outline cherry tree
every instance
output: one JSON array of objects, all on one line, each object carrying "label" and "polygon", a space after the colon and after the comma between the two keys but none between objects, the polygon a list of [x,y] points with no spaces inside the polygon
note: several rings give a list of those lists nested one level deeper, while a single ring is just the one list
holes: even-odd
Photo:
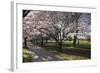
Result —
[{"label": "cherry tree", "polygon": [[54,39],[58,45],[61,52],[62,46],[62,42],[68,33],[75,31],[73,29],[73,23],[71,22],[72,14],[71,12],[66,12],[50,11],[30,11],[30,12],[25,18],[24,16],[23,23],[23,37],[26,38],[30,39],[34,38],[32,39],[37,39],[37,37],[41,38],[38,40],[41,40],[41,44],[43,45],[44,38],[48,37]]},{"label": "cherry tree", "polygon": [[[29,39],[29,40],[33,39],[35,41],[33,42],[41,43],[41,47],[42,46],[44,45],[44,41],[50,39],[50,38],[56,41],[56,45],[57,44],[60,51],[62,51],[62,45],[64,40],[69,33],[78,33],[79,19],[81,15],[81,13],[72,12],[68,12],[52,11],[37,11],[39,10],[35,11],[37,10],[33,11],[33,10],[29,12],[23,19],[23,37],[25,42],[26,39],[25,38]],[[74,45],[76,42],[76,37],[74,37]],[[77,36],[76,34],[75,36]]]}]

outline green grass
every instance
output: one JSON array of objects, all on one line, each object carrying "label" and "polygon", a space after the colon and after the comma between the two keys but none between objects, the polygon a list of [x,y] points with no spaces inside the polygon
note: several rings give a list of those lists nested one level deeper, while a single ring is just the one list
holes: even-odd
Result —
[{"label": "green grass", "polygon": [[73,46],[73,41],[63,41],[63,46],[65,46],[69,47]]},{"label": "green grass", "polygon": [[27,49],[23,48],[22,52],[23,50],[23,62],[32,62],[32,55],[31,57],[32,53],[32,52]]},{"label": "green grass", "polygon": [[[73,41],[63,41],[63,45],[62,49],[63,47],[63,52],[57,51],[59,50],[57,46],[55,41],[53,41],[49,40],[47,44],[46,42],[44,48],[48,51],[52,53],[57,57],[63,60],[84,60],[92,58],[90,56],[91,47],[91,43],[85,40],[80,40],[79,42],[79,46],[77,43],[76,47],[73,47]],[[23,48],[23,62],[32,62],[32,57],[36,56],[35,55],[34,53],[27,49]]]},{"label": "green grass", "polygon": [[[84,40],[80,40],[79,43],[80,44],[75,47],[73,47],[73,41],[63,41],[63,48],[64,54],[63,52],[59,52],[57,46],[56,47],[56,43],[57,42],[53,41],[54,42],[50,41],[46,44],[45,45],[45,49],[54,54],[56,55],[54,56],[56,56],[63,60],[79,60],[90,59],[90,54],[87,53],[91,53],[87,51],[90,51],[91,46],[90,48],[91,45],[88,41]],[[85,52],[84,53],[84,51],[85,51]],[[76,52],[77,52],[77,53],[76,54]],[[79,55],[78,56],[78,54],[79,54]]]},{"label": "green grass", "polygon": [[65,53],[61,52],[59,52],[57,48],[54,48],[46,47],[46,51],[47,50],[52,53],[57,57],[63,60],[79,60],[90,59],[87,57],[81,56],[70,54]]},{"label": "green grass", "polygon": [[58,52],[59,53],[55,55],[61,59],[66,60],[79,60],[88,59],[88,57],[79,56],[67,54]]},{"label": "green grass", "polygon": [[[76,46],[77,47],[79,47],[87,49],[91,48],[91,46],[90,42],[89,42],[85,40],[79,40],[79,45],[77,41]],[[73,45],[73,41],[64,41],[63,44],[63,46],[70,47],[74,46]]]},{"label": "green grass", "polygon": [[[85,40],[80,40],[78,45],[78,43],[77,42],[76,47],[74,47],[76,49],[80,48],[89,49],[91,48],[91,43]],[[69,50],[69,48],[73,49],[73,42],[74,41],[63,41],[63,47],[68,48]],[[48,43],[44,45],[49,47],[53,47],[57,46],[55,41],[48,41]]]},{"label": "green grass", "polygon": [[91,47],[91,43],[87,41],[83,40],[84,41],[79,41],[79,45],[77,47],[88,49],[92,48]]}]

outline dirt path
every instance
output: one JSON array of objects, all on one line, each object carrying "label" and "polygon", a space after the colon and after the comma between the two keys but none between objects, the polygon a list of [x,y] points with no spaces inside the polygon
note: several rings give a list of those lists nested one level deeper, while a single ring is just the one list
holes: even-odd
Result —
[{"label": "dirt path", "polygon": [[36,46],[31,44],[31,42],[28,42],[29,47],[28,45],[30,51],[33,52],[32,58],[33,62],[38,62],[51,61],[57,61],[62,60],[60,59],[53,54],[54,53],[51,53],[43,48],[41,47]]}]

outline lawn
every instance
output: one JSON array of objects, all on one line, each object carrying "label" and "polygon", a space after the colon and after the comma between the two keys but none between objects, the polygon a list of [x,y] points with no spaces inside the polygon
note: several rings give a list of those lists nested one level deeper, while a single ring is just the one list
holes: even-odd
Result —
[{"label": "lawn", "polygon": [[32,53],[32,52],[25,48],[23,48],[22,52],[23,50],[23,62],[32,62],[32,55],[31,57]]},{"label": "lawn", "polygon": [[[58,51],[58,48],[55,41],[50,41],[50,39],[47,44],[46,42],[44,46],[43,47],[44,49],[52,53],[54,53],[52,54],[62,60],[82,60],[91,59],[91,46],[90,42],[89,42],[85,40],[80,40],[76,47],[73,47],[73,41],[63,41],[63,47],[62,45],[63,52]],[[26,48],[23,48],[22,52],[23,50],[23,62],[32,62],[33,61],[32,58],[33,57],[35,56],[35,53]],[[37,46],[39,46],[38,44]]]},{"label": "lawn", "polygon": [[80,44],[75,47],[73,47],[73,41],[64,41],[63,44],[63,52],[59,52],[58,50],[58,46],[57,48],[55,41],[50,41],[46,44],[45,45],[45,49],[52,53],[53,53],[58,57],[63,60],[77,60],[90,59],[91,57],[91,51],[90,47],[91,45],[88,41],[84,40],[80,40],[79,43]]},{"label": "lawn", "polygon": [[[79,45],[77,40],[77,43],[76,47],[82,47],[86,49],[92,48],[91,47],[91,43],[86,40],[79,40]],[[73,45],[73,41],[63,41],[63,46],[70,47],[74,46]],[[47,44],[45,45],[52,45],[52,46],[56,45],[56,42],[54,41],[49,40]]]},{"label": "lawn", "polygon": [[[85,40],[80,40],[78,45],[78,41],[76,47],[79,47],[87,49],[91,48],[91,46],[90,42],[89,42]],[[63,46],[66,46],[69,47],[67,46],[72,47],[73,45],[73,41],[64,41],[63,44]]]}]

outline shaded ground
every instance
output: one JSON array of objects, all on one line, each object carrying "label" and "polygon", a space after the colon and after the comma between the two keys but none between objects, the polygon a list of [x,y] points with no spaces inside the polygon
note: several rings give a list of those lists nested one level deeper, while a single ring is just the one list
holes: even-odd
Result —
[{"label": "shaded ground", "polygon": [[47,61],[56,61],[61,60],[61,59],[57,57],[52,53],[50,53],[50,52],[46,50],[41,47],[40,47],[33,45],[29,42],[28,43],[28,47],[31,52],[33,52],[32,57],[32,62],[36,62]]},{"label": "shaded ground", "polygon": [[82,41],[82,45],[80,42],[81,47],[79,46],[80,47],[76,46],[78,47],[72,47],[71,42],[70,45],[68,41],[68,43],[66,42],[64,43],[63,48],[63,52],[59,52],[57,46],[56,44],[55,46],[55,42],[48,42],[47,44],[45,43],[44,47],[41,47],[34,45],[30,42],[28,42],[28,49],[25,51],[25,49],[23,50],[26,52],[24,52],[25,55],[23,56],[27,55],[25,59],[24,57],[24,62],[39,62],[54,61],[69,60],[80,60],[91,59],[91,51],[89,43],[88,46],[86,42],[84,45]]},{"label": "shaded ground", "polygon": [[[65,52],[63,53],[74,55],[86,57],[91,58],[91,50],[86,49],[82,48],[77,48],[75,49],[66,49],[62,50]],[[73,47],[72,46],[72,48],[73,48]]]},{"label": "shaded ground", "polygon": [[[73,46],[73,42],[71,41],[65,41],[63,44],[62,50],[63,48],[63,53],[66,54],[78,56],[89,58],[91,58],[91,47],[90,42],[86,41],[80,41],[80,44],[75,47],[71,47]],[[50,51],[53,52],[57,51],[58,49],[58,48],[55,43],[56,42],[49,42],[45,45],[45,49]]]},{"label": "shaded ground", "polygon": [[[82,49],[78,48],[79,49],[71,47],[65,48],[63,48],[63,52],[61,52],[57,51],[57,47],[46,47],[44,48],[50,52],[56,54],[54,55],[60,58],[60,59],[67,60],[82,60],[91,59],[91,51],[86,49],[80,48]],[[55,49],[54,50],[54,48],[55,48]]]}]

